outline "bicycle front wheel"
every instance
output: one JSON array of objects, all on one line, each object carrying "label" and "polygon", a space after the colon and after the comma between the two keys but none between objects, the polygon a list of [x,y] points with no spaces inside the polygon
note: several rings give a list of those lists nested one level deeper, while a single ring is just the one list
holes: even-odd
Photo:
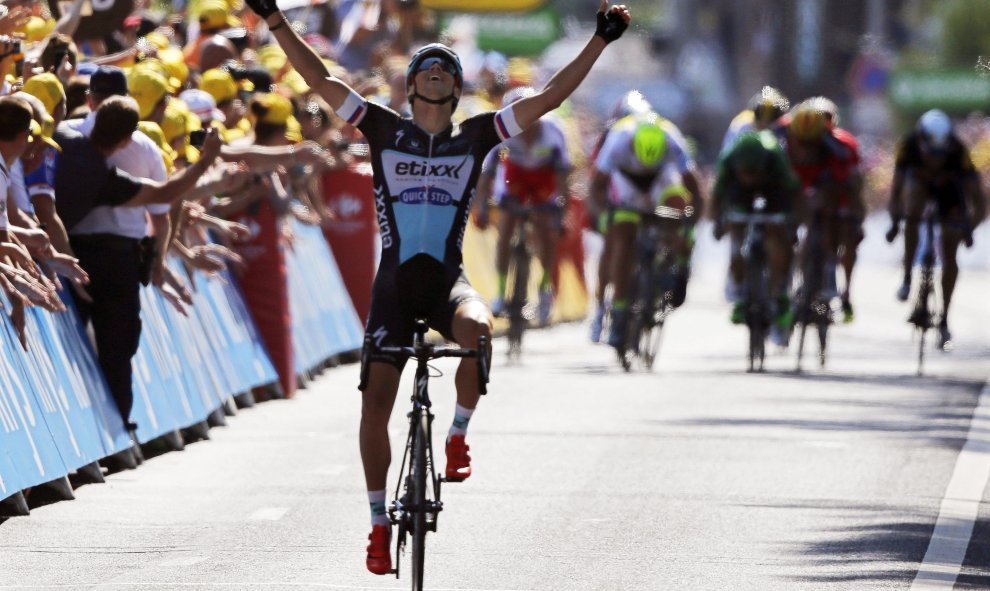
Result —
[{"label": "bicycle front wheel", "polygon": [[419,591],[423,590],[425,552],[425,539],[427,528],[428,497],[427,492],[429,468],[427,459],[429,442],[427,438],[429,432],[428,417],[426,411],[421,411],[416,428],[413,444],[411,463],[411,500],[414,508],[411,521],[412,537],[412,591]]}]

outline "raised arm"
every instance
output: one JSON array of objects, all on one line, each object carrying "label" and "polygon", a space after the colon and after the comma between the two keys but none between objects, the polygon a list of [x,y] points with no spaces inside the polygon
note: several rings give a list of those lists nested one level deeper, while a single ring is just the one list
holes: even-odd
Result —
[{"label": "raised arm", "polygon": [[301,75],[310,87],[322,97],[335,111],[340,109],[352,91],[347,84],[331,75],[320,57],[298,34],[291,26],[283,13],[279,10],[275,0],[245,0],[250,8],[263,18],[292,65]]},{"label": "raised arm", "polygon": [[520,128],[525,129],[545,114],[557,108],[565,99],[569,97],[584,79],[605,48],[607,44],[619,38],[628,26],[631,16],[625,5],[617,5],[609,8],[608,0],[602,0],[597,17],[597,26],[595,34],[579,54],[552,77],[541,91],[530,97],[520,100],[513,104],[513,114]]}]

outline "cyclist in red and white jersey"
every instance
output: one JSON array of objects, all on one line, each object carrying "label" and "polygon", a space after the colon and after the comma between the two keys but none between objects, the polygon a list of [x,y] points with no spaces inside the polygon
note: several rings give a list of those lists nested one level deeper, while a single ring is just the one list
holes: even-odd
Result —
[{"label": "cyclist in red and white jersey", "polygon": [[[512,212],[515,206],[531,207],[530,219],[535,231],[531,234],[537,245],[537,256],[543,269],[539,290],[538,320],[542,326],[549,322],[553,296],[552,277],[561,212],[568,194],[568,175],[571,169],[564,132],[556,117],[549,113],[521,133],[491,151],[483,164],[478,186],[477,204],[478,208],[477,223],[483,230],[488,224],[489,195],[494,198],[495,205],[501,209],[498,224],[498,239],[496,251],[497,293],[491,305],[492,313],[497,317],[505,313],[505,298],[511,243],[520,216]],[[519,87],[508,92],[503,100],[503,108],[536,92],[531,87]]]}]

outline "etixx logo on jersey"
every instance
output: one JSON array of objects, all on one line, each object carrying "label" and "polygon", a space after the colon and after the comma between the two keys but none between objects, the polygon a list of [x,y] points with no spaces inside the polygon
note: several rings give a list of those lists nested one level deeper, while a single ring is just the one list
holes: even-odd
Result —
[{"label": "etixx logo on jersey", "polygon": [[405,203],[423,203],[433,205],[449,205],[461,202],[464,198],[471,175],[474,159],[469,155],[445,157],[423,158],[397,151],[382,151],[382,162],[390,194]]}]

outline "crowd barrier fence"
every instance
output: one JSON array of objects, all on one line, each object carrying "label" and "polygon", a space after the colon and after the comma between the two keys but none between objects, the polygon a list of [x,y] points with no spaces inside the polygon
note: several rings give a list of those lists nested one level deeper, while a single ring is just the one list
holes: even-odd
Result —
[{"label": "crowd barrier fence", "polygon": [[[69,308],[65,313],[52,313],[36,308],[26,309],[26,351],[21,345],[9,316],[11,302],[0,292],[0,344],[5,352],[0,358],[0,498],[0,515],[26,508],[21,491],[47,483],[62,482],[69,474],[95,466],[98,461],[130,449],[133,444],[105,382],[90,340],[68,295],[62,294]],[[137,423],[136,439],[140,444],[204,422],[229,402],[232,397],[278,381],[277,374],[234,277],[227,271],[210,278],[196,271],[189,275],[194,303],[183,316],[153,287],[142,288],[142,333],[138,352],[132,360],[134,397],[131,419]],[[292,328],[290,337],[294,345],[296,367],[300,373],[314,371],[333,356],[360,348],[363,329],[344,286],[337,266],[320,229],[292,222],[295,235],[294,247],[286,253],[288,290],[291,298]],[[183,269],[181,262],[172,260],[173,269]]]}]

